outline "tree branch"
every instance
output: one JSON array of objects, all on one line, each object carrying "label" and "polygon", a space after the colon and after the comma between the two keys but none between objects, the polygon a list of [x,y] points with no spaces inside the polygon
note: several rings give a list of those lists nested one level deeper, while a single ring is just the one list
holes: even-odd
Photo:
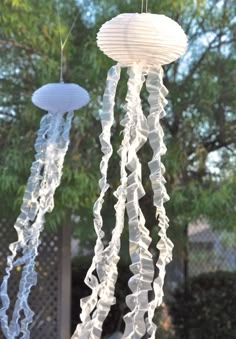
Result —
[{"label": "tree branch", "polygon": [[217,34],[214,38],[209,44],[198,60],[198,61],[194,63],[192,68],[190,69],[189,73],[185,79],[185,82],[192,78],[193,75],[200,66],[203,61],[208,53],[213,46],[216,41],[219,37],[219,34]]}]

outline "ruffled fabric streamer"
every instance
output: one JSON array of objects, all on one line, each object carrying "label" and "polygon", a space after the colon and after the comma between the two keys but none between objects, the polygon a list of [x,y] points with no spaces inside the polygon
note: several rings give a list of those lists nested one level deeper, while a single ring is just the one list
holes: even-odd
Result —
[{"label": "ruffled fabric streamer", "polygon": [[143,66],[137,64],[127,68],[130,75],[130,79],[128,84],[127,107],[127,112],[130,118],[130,123],[131,127],[130,134],[130,143],[128,146],[128,158],[127,169],[129,173],[128,179],[126,208],[127,210],[129,229],[129,250],[132,264],[130,266],[133,276],[129,281],[129,287],[132,293],[126,299],[127,306],[130,308],[130,312],[124,316],[126,326],[123,338],[140,337],[146,334],[145,314],[149,304],[148,293],[152,288],[151,286],[154,274],[154,270],[152,258],[149,248],[151,241],[148,230],[145,225],[145,219],[139,204],[139,200],[146,194],[142,184],[142,167],[138,157],[137,153],[146,142],[148,135],[148,131],[147,120],[143,113],[141,103],[140,94],[145,78],[146,72]]},{"label": "ruffled fabric streamer", "polygon": [[[45,214],[52,211],[54,207],[54,194],[56,189],[59,185],[61,180],[64,158],[69,145],[69,136],[73,115],[73,109],[78,109],[85,105],[89,101],[89,97],[86,91],[77,85],[60,83],[58,84],[49,84],[42,87],[34,93],[32,100],[35,105],[50,111],[41,120],[40,126],[35,144],[35,160],[31,167],[31,173],[27,183],[21,208],[21,212],[14,226],[17,232],[18,240],[9,246],[11,254],[7,258],[7,262],[6,273],[1,284],[0,291],[0,299],[2,303],[0,311],[0,320],[3,333],[7,339],[18,338],[20,334],[22,339],[26,339],[30,338],[30,331],[29,326],[33,319],[34,313],[31,309],[28,303],[28,298],[32,287],[36,285],[37,281],[37,274],[35,270],[35,260],[38,254],[38,248],[40,244],[40,235],[44,227],[45,219]],[[13,309],[12,319],[9,321],[8,311],[10,307],[10,300],[8,296],[8,283],[11,276],[12,272],[16,266],[21,267],[21,276],[19,284],[19,291]]]},{"label": "ruffled fabric streamer", "polygon": [[150,303],[148,309],[148,322],[149,326],[147,330],[150,335],[150,338],[155,339],[156,325],[150,321],[153,319],[156,308],[162,304],[164,294],[163,290],[166,271],[166,266],[172,259],[172,253],[173,245],[166,232],[169,226],[169,220],[166,214],[164,203],[170,200],[165,187],[165,177],[164,179],[165,168],[162,162],[161,158],[167,151],[164,141],[164,133],[159,120],[166,116],[164,108],[167,103],[165,97],[168,93],[168,91],[163,84],[163,71],[161,67],[152,67],[148,73],[146,85],[149,96],[150,113],[147,120],[149,133],[148,135],[150,144],[153,150],[153,158],[148,164],[151,172],[150,177],[154,194],[154,205],[156,208],[156,216],[158,219],[158,223],[160,230],[158,234],[160,238],[156,248],[159,250],[159,257],[157,262],[157,266],[159,274],[157,278],[153,281],[154,298]]},{"label": "ruffled fabric streamer", "polygon": [[[94,226],[97,237],[95,248],[95,253],[92,262],[85,279],[85,283],[91,288],[92,292],[90,296],[81,300],[81,305],[82,311],[80,316],[82,323],[78,325],[72,339],[83,338],[95,338],[100,337],[102,329],[103,322],[110,309],[111,305],[115,303],[114,296],[114,283],[117,280],[111,275],[118,273],[108,268],[111,262],[107,261],[108,257],[112,255],[112,265],[117,269],[115,264],[119,259],[113,252],[114,248],[119,248],[119,243],[123,225],[122,218],[125,200],[122,196],[123,192],[122,188],[119,189],[118,197],[119,205],[117,213],[121,219],[118,222],[116,229],[113,233],[113,240],[110,245],[110,248],[104,249],[103,241],[104,233],[102,229],[103,225],[103,219],[101,213],[105,195],[109,187],[107,181],[107,177],[109,161],[113,153],[113,148],[111,142],[111,129],[114,123],[114,110],[116,90],[120,76],[121,66],[117,65],[112,67],[108,73],[105,92],[103,98],[103,112],[101,116],[102,131],[100,138],[103,155],[100,166],[100,170],[102,176],[99,182],[100,194],[94,205],[93,214],[94,212]],[[109,271],[109,281],[106,278]],[[98,277],[94,274],[95,269]],[[114,279],[113,284],[109,282]],[[98,312],[101,308],[102,312]],[[95,311],[95,306],[98,309]],[[110,286],[105,286],[107,284]]]}]

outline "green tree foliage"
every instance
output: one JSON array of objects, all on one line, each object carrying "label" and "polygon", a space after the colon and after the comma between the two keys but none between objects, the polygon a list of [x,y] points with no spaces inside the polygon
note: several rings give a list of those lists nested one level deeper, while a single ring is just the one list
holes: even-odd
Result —
[{"label": "green tree foliage", "polygon": [[[1,217],[8,218],[14,216],[18,213],[33,154],[33,144],[42,112],[34,108],[30,101],[31,93],[45,83],[59,80],[60,49],[59,36],[65,37],[78,11],[79,17],[65,49],[65,65],[64,69],[65,81],[79,83],[90,91],[91,101],[88,107],[76,113],[72,132],[70,149],[66,159],[62,184],[56,194],[56,207],[49,220],[49,224],[60,224],[69,213],[80,217],[80,222],[74,232],[86,242],[95,237],[92,228],[92,204],[96,197],[101,155],[98,136],[100,132],[99,114],[107,69],[115,63],[102,54],[96,46],[96,33],[103,22],[122,12],[136,12],[140,10],[141,1],[103,1],[71,0],[64,1],[8,0],[0,0],[1,7],[0,18],[0,181]],[[236,105],[235,42],[236,38],[235,5],[234,0],[200,0],[177,1],[162,0],[149,2],[149,10],[154,13],[163,13],[178,21],[189,36],[189,48],[185,56],[177,62],[165,67],[165,83],[170,92],[168,99],[167,116],[163,121],[168,152],[164,159],[168,189],[171,199],[166,205],[174,230],[181,236],[181,228],[189,222],[202,216],[208,217],[215,227],[231,228],[235,226],[236,213],[233,203],[235,195],[235,162],[236,122],[235,111]],[[145,180],[147,194],[142,203],[152,233],[157,235],[154,214],[149,212],[152,199],[149,180]],[[126,87],[126,74],[124,69],[117,97],[117,122],[122,118]],[[109,176],[113,189],[118,185],[118,156],[114,153]],[[107,228],[111,230],[113,217],[111,205],[113,199],[111,191],[104,214]],[[118,123],[114,127],[113,143],[116,151],[120,140],[120,127]],[[150,161],[152,151],[147,147],[141,155],[143,162]],[[144,89],[143,93],[144,107],[147,107],[146,93]],[[148,177],[148,168],[144,166],[144,173]]]}]

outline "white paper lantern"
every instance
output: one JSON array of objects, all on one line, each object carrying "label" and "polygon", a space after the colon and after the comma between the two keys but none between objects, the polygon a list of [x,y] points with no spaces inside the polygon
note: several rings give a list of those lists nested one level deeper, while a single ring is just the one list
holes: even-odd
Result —
[{"label": "white paper lantern", "polygon": [[121,14],[107,22],[102,26],[97,36],[97,43],[99,48],[108,56],[122,65],[128,66],[134,63],[143,63],[147,65],[162,65],[171,63],[180,57],[185,51],[187,47],[187,39],[186,35],[178,23],[164,15],[145,13],[140,14],[136,13],[124,13],[126,14]]},{"label": "white paper lantern", "polygon": [[61,113],[70,112],[79,109],[87,104],[89,100],[89,96],[86,90],[76,84],[69,83],[65,83],[53,83],[47,84],[43,86],[34,92],[32,96],[32,102],[38,107],[49,112],[56,113]]}]

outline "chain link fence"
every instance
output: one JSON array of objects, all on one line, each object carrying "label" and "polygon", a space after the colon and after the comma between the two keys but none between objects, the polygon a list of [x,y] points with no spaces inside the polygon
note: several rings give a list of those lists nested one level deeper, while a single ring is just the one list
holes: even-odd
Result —
[{"label": "chain link fence", "polygon": [[236,271],[236,236],[235,232],[231,232],[224,230],[214,230],[207,222],[203,220],[193,224],[190,224],[188,228],[188,277],[196,276],[202,273],[212,272],[219,271]]}]

